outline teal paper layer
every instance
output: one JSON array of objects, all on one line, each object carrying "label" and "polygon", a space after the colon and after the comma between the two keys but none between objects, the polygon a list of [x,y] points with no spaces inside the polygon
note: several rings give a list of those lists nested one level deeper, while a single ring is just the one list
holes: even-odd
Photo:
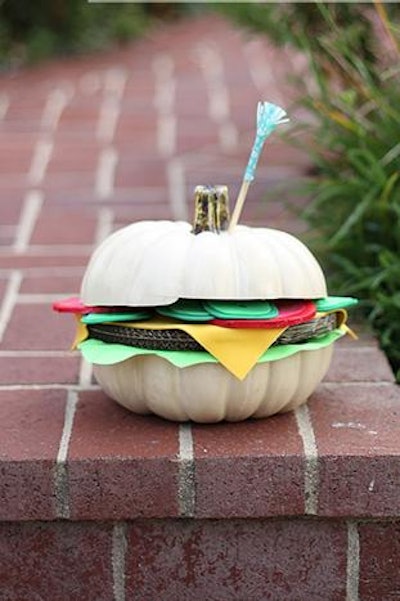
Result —
[{"label": "teal paper layer", "polygon": [[[93,339],[88,339],[78,345],[85,359],[91,363],[103,365],[110,365],[124,361],[133,357],[144,355],[156,355],[167,360],[177,367],[182,368],[203,363],[217,363],[218,361],[212,355],[205,351],[173,351],[151,350],[144,349],[117,344],[111,344]],[[339,328],[321,337],[313,339],[307,342],[298,344],[278,345],[270,348],[261,356],[257,363],[280,360],[302,351],[308,351],[321,349],[333,343],[345,334],[344,330]]]}]

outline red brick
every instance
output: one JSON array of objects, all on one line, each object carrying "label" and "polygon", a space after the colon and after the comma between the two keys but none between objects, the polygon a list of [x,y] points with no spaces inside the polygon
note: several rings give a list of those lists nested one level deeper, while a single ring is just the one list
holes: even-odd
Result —
[{"label": "red brick", "polygon": [[2,188],[1,183],[3,178],[0,178],[1,199],[3,199],[0,203],[0,224],[4,226],[9,225],[16,225],[18,222],[24,197],[24,191],[19,189],[13,189],[8,187]]},{"label": "red brick", "polygon": [[164,201],[163,203],[151,203],[145,204],[142,200],[140,194],[140,199],[131,199],[136,203],[126,210],[116,210],[115,215],[115,229],[125,226],[137,221],[144,220],[161,220],[165,219],[169,220],[172,219],[171,207]]},{"label": "red brick", "polygon": [[66,172],[94,171],[96,169],[99,153],[99,146],[95,144],[93,139],[84,139],[80,138],[75,141],[67,140],[63,140],[62,136],[56,136],[54,150],[48,168],[49,173]]},{"label": "red brick", "polygon": [[2,177],[4,177],[11,173],[18,173],[22,178],[26,177],[26,173],[29,171],[34,147],[33,142],[25,139],[25,135],[22,139],[17,137],[11,142],[11,136],[6,136],[6,140],[4,136],[0,136],[0,173]]},{"label": "red brick", "polygon": [[193,433],[196,464],[196,517],[252,517],[302,514],[304,510],[304,457],[301,443],[293,413],[258,421],[249,421],[233,424],[224,424],[205,426],[193,426]]},{"label": "red brick", "polygon": [[372,348],[379,349],[379,345],[376,337],[371,330],[371,329],[365,321],[360,321],[356,313],[356,316],[350,316],[349,321],[349,325],[357,336],[357,339],[354,339],[350,336],[345,336],[336,343],[336,347],[339,349],[343,348],[352,350],[353,351],[358,351],[367,348]]},{"label": "red brick", "polygon": [[[122,106],[122,111],[118,120],[118,127],[117,131],[123,138],[127,133],[131,134],[131,144],[127,149],[129,153],[139,146],[135,143],[139,136],[144,138],[148,135],[152,136],[154,141],[156,140],[157,130],[157,116],[156,111],[152,112],[150,107],[144,112],[138,112],[136,108],[129,105],[132,103],[124,103]],[[131,93],[135,94],[132,89]]]},{"label": "red brick", "polygon": [[111,601],[113,597],[112,570],[111,562],[112,524],[79,524],[62,522],[56,523],[30,523],[0,524],[0,598],[5,601],[31,601],[35,600],[68,601]]},{"label": "red brick", "polygon": [[[196,76],[189,76],[187,83],[186,80],[177,80],[177,96],[175,105],[179,118],[179,127],[178,131],[183,135],[187,129],[192,133],[196,130],[200,135],[201,140],[201,124],[210,132],[212,130],[216,133],[216,128],[215,124],[210,122],[208,111],[208,100],[205,88],[198,85],[198,81]],[[196,95],[196,103],[192,103],[192,99],[194,94]]]},{"label": "red brick", "polygon": [[8,282],[8,278],[0,278],[0,302],[1,304]]},{"label": "red brick", "polygon": [[81,208],[85,205],[92,205],[98,201],[98,200],[94,186],[94,177],[89,177],[85,172],[84,176],[84,180],[80,185],[75,183],[73,191],[67,187],[61,186],[57,187],[57,179],[63,176],[55,175],[55,183],[53,181],[51,186],[47,186],[47,180],[43,183],[46,190],[46,201],[48,205],[73,206]]},{"label": "red brick", "polygon": [[91,212],[60,206],[52,207],[46,206],[42,211],[32,236],[31,243],[40,245],[45,244],[61,245],[76,244],[88,245],[93,244],[96,226],[96,213],[92,210]]},{"label": "red brick", "polygon": [[90,252],[85,253],[83,252],[78,255],[69,255],[55,254],[50,247],[47,253],[32,255],[29,252],[21,255],[9,254],[0,255],[0,269],[23,269],[47,267],[55,268],[72,267],[85,268],[90,256]]},{"label": "red brick", "polygon": [[15,239],[16,227],[9,226],[4,229],[3,230],[0,225],[0,248],[3,246],[8,247],[13,245]]},{"label": "red brick", "polygon": [[[289,209],[285,208],[279,203],[274,203],[274,209],[272,211],[257,199],[254,199],[253,202],[246,203],[242,213],[241,222],[244,224],[255,227],[269,227],[287,232],[299,237],[306,231],[306,224],[295,218]],[[266,185],[264,182],[261,186],[265,189]],[[268,184],[268,187],[272,187],[273,184]]]},{"label": "red brick", "polygon": [[75,331],[75,324],[74,319],[71,315],[59,314],[52,311],[51,305],[43,304],[22,305],[17,305],[14,310],[3,339],[2,348],[9,350],[58,350],[67,351],[70,347],[74,337]]},{"label": "red brick", "polygon": [[133,163],[125,159],[121,159],[117,165],[115,183],[116,187],[142,187],[162,186],[166,188],[167,184],[166,179],[166,166],[165,161],[153,158],[149,159],[143,159]]},{"label": "red brick", "polygon": [[64,110],[58,124],[58,132],[62,133],[66,132],[70,133],[75,132],[80,134],[80,136],[87,136],[87,139],[91,139],[95,134],[98,116],[98,105],[94,104],[90,98],[85,98],[81,96],[77,96],[74,102],[70,103]]},{"label": "red brick", "polygon": [[400,391],[397,386],[388,384],[374,384],[336,385],[331,384],[320,387],[309,404],[319,456],[319,514],[331,516],[366,516],[371,517],[400,515]]},{"label": "red brick", "polygon": [[130,212],[134,214],[137,206],[141,212],[148,206],[150,211],[153,204],[154,205],[164,205],[164,210],[169,210],[168,201],[168,190],[162,185],[157,187],[157,186],[137,188],[133,190],[128,188],[120,188],[116,190],[113,196],[113,207],[117,216],[120,211],[127,213]]},{"label": "red brick", "polygon": [[76,355],[69,357],[1,357],[0,384],[74,384],[78,383],[80,363],[80,357]]},{"label": "red brick", "polygon": [[336,382],[394,382],[394,376],[388,361],[383,352],[371,345],[362,347],[341,346],[336,348],[331,366],[325,378],[325,381]]},{"label": "red brick", "polygon": [[57,172],[47,173],[43,185],[43,189],[46,197],[54,195],[61,191],[65,194],[68,193],[72,195],[79,192],[83,189],[90,190],[90,194],[93,194],[93,190],[95,183],[95,172],[85,171],[73,171],[69,172]]},{"label": "red brick", "polygon": [[359,594],[361,601],[394,600],[399,598],[400,584],[400,522],[380,523],[359,523],[360,557],[359,590]]},{"label": "red brick", "polygon": [[55,494],[53,480],[53,473],[63,426],[66,395],[66,391],[44,390],[21,390],[17,391],[0,391],[0,422],[1,426],[0,449],[0,520],[40,520],[55,519]]},{"label": "red brick", "polygon": [[[119,151],[119,157],[128,157],[132,161],[141,161],[144,156],[157,156],[157,137],[156,132],[149,129],[148,131],[142,131],[140,134],[140,145],[137,140],[133,142],[131,133],[137,131],[130,127],[129,123],[122,115],[115,132],[114,140],[114,144]],[[154,125],[155,127],[156,120],[154,120]]]},{"label": "red brick", "polygon": [[73,519],[119,519],[123,518],[176,516],[178,511],[177,505],[178,451],[178,425],[153,417],[137,416],[124,409],[108,398],[101,391],[81,393],[76,416],[68,456],[68,466],[71,515]]},{"label": "red brick", "polygon": [[35,277],[33,276],[27,276],[24,278],[19,291],[23,294],[51,294],[58,295],[61,297],[69,295],[77,295],[79,292],[81,282],[84,271],[83,268],[80,275],[70,276],[58,276],[56,272],[52,275]]},{"label": "red brick", "polygon": [[41,117],[45,100],[44,97],[38,97],[26,99],[23,93],[19,93],[14,95],[9,105],[6,116],[7,131],[22,133],[29,136],[34,132],[39,130]]},{"label": "red brick", "polygon": [[182,520],[178,521],[150,522],[146,521],[134,523],[128,531],[129,546],[127,556],[126,601],[152,601],[157,598],[166,601],[198,601],[203,598],[209,601],[225,601],[233,599],[243,601],[322,601],[345,601],[346,534],[343,526],[335,523],[300,520],[222,520],[216,521],[202,520],[198,521]]}]

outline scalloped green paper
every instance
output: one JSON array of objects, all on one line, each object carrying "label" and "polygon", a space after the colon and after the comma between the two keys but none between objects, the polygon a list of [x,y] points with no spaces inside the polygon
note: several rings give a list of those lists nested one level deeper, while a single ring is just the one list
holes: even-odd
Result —
[{"label": "scalloped green paper", "polygon": [[[217,363],[218,361],[210,354],[204,351],[184,351],[150,350],[118,344],[111,344],[93,339],[88,339],[78,345],[84,357],[88,362],[101,365],[110,365],[118,363],[137,356],[146,355],[156,355],[167,360],[177,367],[182,368],[203,363]],[[313,339],[305,343],[282,345],[277,345],[269,348],[260,358],[257,363],[280,360],[302,351],[308,351],[321,349],[333,343],[346,333],[345,328],[338,328],[333,331],[321,337]]]}]

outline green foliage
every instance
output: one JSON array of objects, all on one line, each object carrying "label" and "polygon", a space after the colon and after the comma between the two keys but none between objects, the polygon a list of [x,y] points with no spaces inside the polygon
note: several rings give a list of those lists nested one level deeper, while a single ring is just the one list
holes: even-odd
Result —
[{"label": "green foliage", "polygon": [[335,3],[328,5],[320,2],[292,3],[242,3],[234,2],[213,5],[215,9],[232,18],[239,23],[253,30],[268,34],[269,38],[281,45],[290,44],[305,51],[311,55],[318,53],[318,61],[325,61],[326,55],[324,48],[325,39],[330,37],[330,32],[339,29],[346,38],[347,48],[353,55],[357,54],[366,58],[372,53],[369,47],[371,31],[370,23],[358,3]]},{"label": "green foliage", "polygon": [[0,4],[0,65],[6,68],[20,63],[35,62],[56,54],[68,54],[103,49],[113,42],[124,42],[142,33],[148,24],[149,18],[144,3],[124,4],[91,4],[84,0],[16,0],[3,0]]},{"label": "green foliage", "polygon": [[[310,87],[304,79],[296,83],[303,105],[311,116],[307,125],[303,124],[301,137],[297,128],[293,141],[301,139],[315,166],[304,188],[311,199],[304,215],[311,227],[310,242],[328,274],[331,293],[357,295],[362,301],[361,305],[373,326],[400,380],[400,111],[399,60],[400,56],[399,5],[386,8],[378,2],[373,7],[360,4],[327,4],[319,3],[307,5],[305,12],[302,4],[248,5],[234,5],[229,8],[240,21],[263,30],[279,42],[291,43],[307,53],[314,84]],[[378,38],[371,25],[371,19],[379,23],[380,32]],[[384,46],[392,52],[383,53]]]}]

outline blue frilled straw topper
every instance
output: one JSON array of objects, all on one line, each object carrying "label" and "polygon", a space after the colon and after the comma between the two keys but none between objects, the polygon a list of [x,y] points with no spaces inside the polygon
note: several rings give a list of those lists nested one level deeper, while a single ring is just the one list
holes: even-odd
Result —
[{"label": "blue frilled straw topper", "polygon": [[278,125],[289,122],[285,111],[281,108],[273,104],[266,102],[259,102],[257,108],[257,123],[256,136],[246,169],[245,171],[244,180],[250,182],[254,179],[254,174],[262,149],[266,139],[275,129]]},{"label": "blue frilled straw topper", "polygon": [[238,222],[248,190],[250,184],[253,180],[258,161],[266,139],[275,129],[278,125],[286,123],[289,121],[285,110],[278,106],[268,102],[259,102],[257,108],[256,135],[244,176],[242,184],[234,210],[230,224],[230,231],[235,227]]}]

